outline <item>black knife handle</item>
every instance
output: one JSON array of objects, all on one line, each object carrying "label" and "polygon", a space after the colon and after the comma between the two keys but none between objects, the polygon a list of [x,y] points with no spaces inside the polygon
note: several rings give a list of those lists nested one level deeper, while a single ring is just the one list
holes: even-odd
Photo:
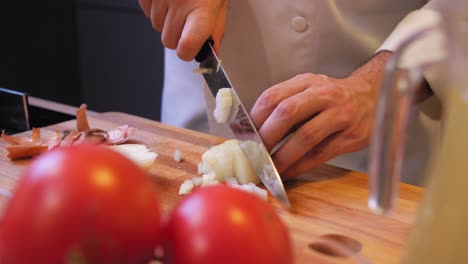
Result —
[{"label": "black knife handle", "polygon": [[198,53],[195,57],[195,60],[200,63],[201,61],[205,60],[211,52],[210,48],[211,49],[209,44],[213,45],[214,43],[214,41],[211,36],[205,41],[205,42],[202,47]]}]

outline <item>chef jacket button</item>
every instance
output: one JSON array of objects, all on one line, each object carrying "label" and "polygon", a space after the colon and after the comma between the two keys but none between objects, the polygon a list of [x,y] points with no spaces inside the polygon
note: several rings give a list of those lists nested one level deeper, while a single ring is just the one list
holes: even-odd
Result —
[{"label": "chef jacket button", "polygon": [[297,32],[304,32],[307,28],[307,20],[303,17],[299,16],[295,16],[291,21],[291,27]]}]

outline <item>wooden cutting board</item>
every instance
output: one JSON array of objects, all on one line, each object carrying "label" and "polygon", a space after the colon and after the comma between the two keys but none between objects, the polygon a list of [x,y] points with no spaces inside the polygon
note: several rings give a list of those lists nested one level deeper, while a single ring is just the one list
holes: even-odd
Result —
[{"label": "wooden cutting board", "polygon": [[[367,206],[368,190],[368,182],[367,175],[327,165],[323,165],[306,176],[289,181],[285,185],[291,204],[291,210],[284,209],[271,195],[268,200],[277,210],[289,227],[294,246],[296,263],[354,263],[358,260],[362,263],[398,263],[404,251],[410,230],[422,193],[422,189],[411,185],[401,184],[396,209],[388,216],[378,216],[369,211]],[[201,155],[211,146],[221,143],[224,139],[184,129],[172,127],[150,120],[118,112],[108,112],[88,116],[91,128],[109,129],[125,124],[136,127],[137,131],[130,140],[147,145],[159,155],[149,172],[158,190],[163,209],[168,212],[182,197],[177,194],[180,184],[186,179],[198,176],[197,165],[201,160]],[[5,142],[0,140],[0,188],[13,189],[22,172],[31,159],[12,162],[6,158]],[[75,121],[72,120],[42,129],[43,137],[55,130],[75,128]],[[172,158],[176,149],[181,150],[183,159],[179,164]],[[335,246],[348,249],[348,254],[339,253]],[[5,197],[0,197],[0,212],[6,201]]]}]

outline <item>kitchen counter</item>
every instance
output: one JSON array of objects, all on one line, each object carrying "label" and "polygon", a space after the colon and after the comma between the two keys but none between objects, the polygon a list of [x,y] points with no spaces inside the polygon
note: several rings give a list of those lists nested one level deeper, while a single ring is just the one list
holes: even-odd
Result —
[{"label": "kitchen counter", "polygon": [[[364,174],[327,165],[322,165],[306,176],[286,182],[285,187],[292,206],[288,211],[269,195],[268,202],[273,205],[288,226],[294,245],[295,259],[297,263],[354,263],[357,259],[371,263],[399,263],[405,247],[417,208],[423,192],[422,188],[400,183],[399,196],[395,209],[389,216],[379,216],[372,213],[367,207],[368,191],[368,177]],[[136,127],[137,131],[130,140],[144,144],[159,154],[149,173],[158,191],[163,210],[167,212],[183,197],[178,195],[180,184],[186,179],[198,176],[197,165],[201,160],[201,155],[211,146],[221,143],[224,139],[193,131],[170,126],[151,120],[118,112],[95,113],[91,111],[88,117],[91,128],[110,129],[124,124]],[[13,190],[25,167],[31,159],[11,161],[6,158],[6,142],[0,140],[0,188]],[[43,128],[42,133],[44,138],[55,130],[75,128],[75,120],[71,120]],[[324,238],[330,239],[354,252],[351,256],[341,254],[324,242]],[[173,154],[176,149],[181,150],[183,159],[179,164],[173,158]],[[0,217],[7,198],[0,196]],[[65,107],[66,111],[73,110]],[[61,105],[55,105],[60,109]]]}]

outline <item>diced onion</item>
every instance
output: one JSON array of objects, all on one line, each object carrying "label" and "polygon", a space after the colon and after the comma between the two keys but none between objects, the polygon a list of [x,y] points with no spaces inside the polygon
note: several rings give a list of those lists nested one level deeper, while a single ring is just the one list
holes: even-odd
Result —
[{"label": "diced onion", "polygon": [[204,173],[205,169],[204,170],[204,166],[202,162],[201,162],[197,164],[198,171],[198,175],[199,173],[200,175]]},{"label": "diced onion", "polygon": [[180,162],[182,159],[181,151],[179,150],[175,150],[174,155],[174,159],[176,162]]},{"label": "diced onion", "polygon": [[201,177],[195,177],[191,179],[195,186],[201,186],[203,182],[203,178]]},{"label": "diced onion", "polygon": [[180,187],[179,191],[179,195],[184,195],[188,194],[193,190],[194,186],[194,185],[193,181],[189,179],[189,180],[184,181],[182,185]]},{"label": "diced onion", "polygon": [[222,88],[217,92],[215,100],[215,108],[213,112],[213,115],[215,119],[218,123],[226,123],[228,120],[230,116],[233,101],[232,98],[231,88]]},{"label": "diced onion", "polygon": [[121,144],[119,145],[107,146],[111,149],[122,154],[134,162],[139,166],[147,172],[151,167],[156,158],[157,158],[158,154],[149,149],[145,145],[141,144]]},{"label": "diced onion", "polygon": [[210,68],[196,68],[198,69],[194,69],[193,72],[199,74],[208,74],[213,72],[214,71]]},{"label": "diced onion", "polygon": [[225,179],[225,181],[228,186],[235,185],[239,185],[237,179],[233,177],[231,178],[229,178]]},{"label": "diced onion", "polygon": [[233,121],[236,117],[239,111],[240,102],[239,102],[238,98],[234,93],[232,89],[230,89],[231,91],[232,103],[231,110],[229,116],[228,122],[229,122]]},{"label": "diced onion", "polygon": [[201,185],[202,187],[212,185],[217,184],[220,182],[216,179],[216,175],[212,172],[211,173],[205,174],[202,177],[202,183]]},{"label": "diced onion", "polygon": [[252,183],[248,183],[250,184],[245,184],[241,185],[237,184],[232,184],[228,185],[228,186],[239,189],[240,190],[248,192],[256,195],[264,200],[267,200],[267,191],[261,188]]},{"label": "diced onion", "polygon": [[261,181],[257,175],[256,171],[270,172],[272,167],[267,166],[269,161],[263,159],[264,155],[261,155],[261,151],[265,151],[264,147],[253,141],[245,141],[241,142],[235,139],[228,140],[221,144],[212,147],[205,152],[202,156],[202,163],[198,163],[198,173],[203,174],[202,177],[196,177],[183,183],[179,193],[186,193],[190,188],[190,192],[196,186],[202,187],[220,183],[224,183],[228,186],[252,193],[265,200],[267,199],[267,191],[255,185]]}]

